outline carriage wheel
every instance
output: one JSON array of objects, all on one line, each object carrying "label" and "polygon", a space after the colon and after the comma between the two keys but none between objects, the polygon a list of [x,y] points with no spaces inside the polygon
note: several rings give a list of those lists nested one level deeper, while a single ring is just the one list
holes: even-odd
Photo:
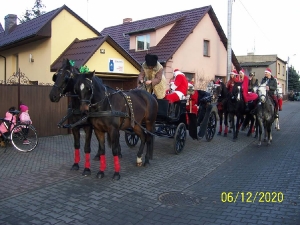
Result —
[{"label": "carriage wheel", "polygon": [[212,140],[215,134],[216,130],[216,122],[217,124],[216,114],[213,110],[210,114],[209,119],[206,130],[206,135],[205,133],[206,139],[208,142]]},{"label": "carriage wheel", "polygon": [[186,127],[184,123],[180,123],[177,127],[174,138],[174,150],[176,154],[180,154],[183,149],[185,145],[186,135]]},{"label": "carriage wheel", "polygon": [[133,148],[131,147],[135,147],[139,140],[139,136],[138,136],[134,133],[125,133],[125,141],[128,147]]}]

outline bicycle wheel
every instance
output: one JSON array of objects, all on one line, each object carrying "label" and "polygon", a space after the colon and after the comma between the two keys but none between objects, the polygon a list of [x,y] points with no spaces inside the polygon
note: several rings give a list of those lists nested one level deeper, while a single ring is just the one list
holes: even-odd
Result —
[{"label": "bicycle wheel", "polygon": [[13,146],[18,150],[24,152],[29,152],[35,149],[38,144],[38,139],[37,134],[35,128],[31,125],[18,125],[13,128],[13,129],[10,136]]}]

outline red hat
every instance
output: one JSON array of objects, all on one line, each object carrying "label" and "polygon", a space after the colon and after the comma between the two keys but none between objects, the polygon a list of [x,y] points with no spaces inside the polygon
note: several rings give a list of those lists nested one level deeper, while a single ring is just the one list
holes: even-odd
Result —
[{"label": "red hat", "polygon": [[265,71],[265,73],[273,74],[271,72],[271,71],[270,67],[269,69],[268,67]]},{"label": "red hat", "polygon": [[221,80],[220,79],[216,79],[218,80],[214,83],[216,84],[220,84],[221,82]]},{"label": "red hat", "polygon": [[239,72],[239,73],[243,73],[245,76],[245,73],[244,69],[241,69]]},{"label": "red hat", "polygon": [[174,78],[175,77],[180,74],[183,75],[185,75],[178,69],[174,69],[173,76],[174,74]]},{"label": "red hat", "polygon": [[237,70],[235,69],[233,70],[232,70],[230,74],[237,75],[238,75]]}]

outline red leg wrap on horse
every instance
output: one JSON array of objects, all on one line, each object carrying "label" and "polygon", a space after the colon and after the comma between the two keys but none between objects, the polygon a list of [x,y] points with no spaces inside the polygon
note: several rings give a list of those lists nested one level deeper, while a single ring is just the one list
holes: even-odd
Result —
[{"label": "red leg wrap on horse", "polygon": [[225,134],[228,133],[228,126],[225,126],[224,134],[225,132]]},{"label": "red leg wrap on horse", "polygon": [[219,132],[222,132],[222,125],[220,125]]},{"label": "red leg wrap on horse", "polygon": [[282,109],[282,105],[283,101],[282,103],[282,98],[279,98],[278,101],[280,112]]},{"label": "red leg wrap on horse", "polygon": [[74,156],[74,161],[75,163],[79,163],[80,159],[80,150],[79,149],[75,149]]},{"label": "red leg wrap on horse", "polygon": [[85,156],[85,168],[90,168],[90,153],[86,153]]},{"label": "red leg wrap on horse", "polygon": [[100,158],[100,171],[103,171],[101,172],[105,171],[106,167],[106,159],[105,155],[101,155]]},{"label": "red leg wrap on horse", "polygon": [[114,156],[114,162],[115,172],[120,172],[120,168],[119,157],[118,156]]}]

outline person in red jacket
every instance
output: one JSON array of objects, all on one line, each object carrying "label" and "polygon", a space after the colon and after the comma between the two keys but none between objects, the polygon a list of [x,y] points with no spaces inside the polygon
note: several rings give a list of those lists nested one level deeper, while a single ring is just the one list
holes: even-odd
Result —
[{"label": "person in red jacket", "polygon": [[249,79],[247,75],[245,75],[245,72],[243,68],[239,73],[241,82],[242,82],[242,88],[243,96],[246,106],[246,111],[249,111],[249,108],[248,103],[257,99],[258,97],[258,95],[256,93],[248,92]]},{"label": "person in red jacket", "polygon": [[235,69],[231,71],[230,76],[230,80],[228,81],[226,86],[228,91],[231,93],[234,85],[236,81],[237,83],[239,80],[237,71]]},{"label": "person in red jacket", "polygon": [[175,69],[173,75],[174,73],[174,82],[175,83],[171,84],[171,93],[166,95],[165,98],[165,99],[169,100],[170,103],[173,103],[180,100],[185,99],[186,94],[187,96],[188,85],[188,81],[183,73],[177,69]]},{"label": "person in red jacket", "polygon": [[187,112],[193,113],[197,115],[198,107],[198,91],[194,89],[194,87],[193,82],[189,82],[188,85],[188,97],[187,95],[188,101],[188,105],[186,107]]}]

